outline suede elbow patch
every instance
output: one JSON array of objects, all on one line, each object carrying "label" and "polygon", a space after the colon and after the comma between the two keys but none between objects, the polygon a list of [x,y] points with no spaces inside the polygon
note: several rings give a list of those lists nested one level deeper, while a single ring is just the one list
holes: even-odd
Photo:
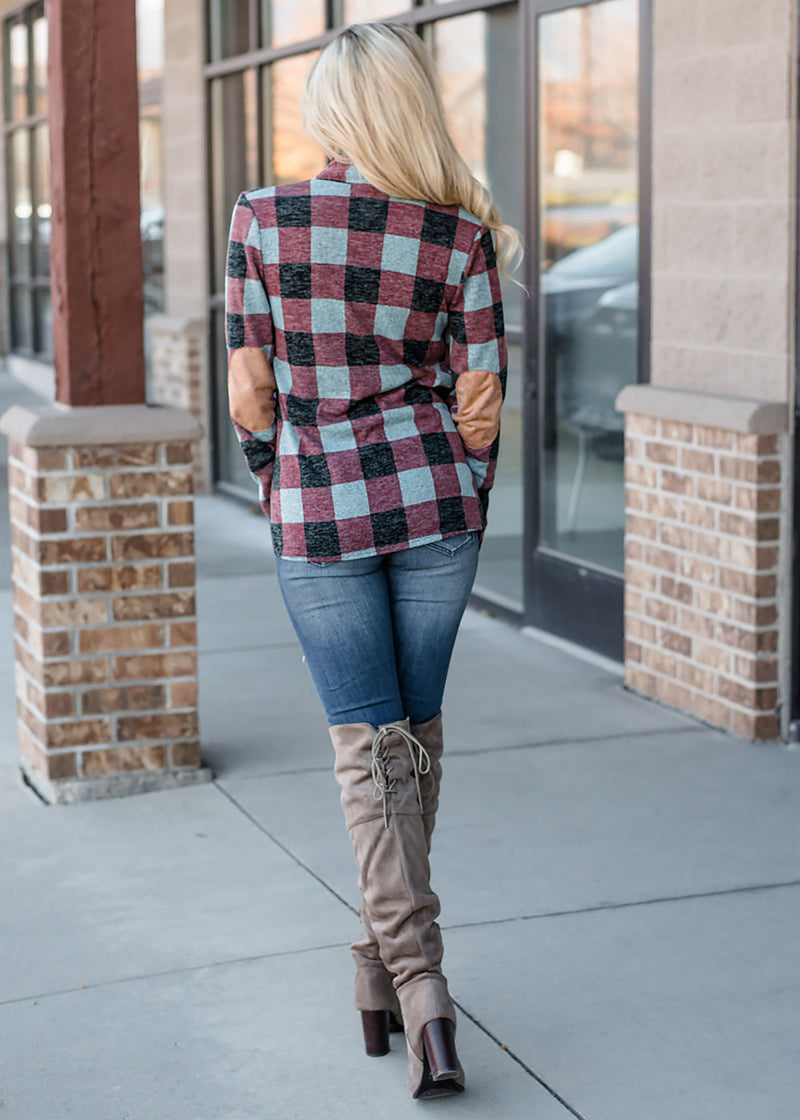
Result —
[{"label": "suede elbow patch", "polygon": [[503,402],[501,382],[498,376],[489,370],[465,371],[457,377],[455,386],[457,409],[453,416],[464,444],[469,450],[478,451],[483,450],[491,445],[499,432],[501,407]]},{"label": "suede elbow patch", "polygon": [[255,347],[244,347],[232,351],[228,366],[228,384],[229,410],[231,418],[249,432],[268,430],[272,426],[275,414],[275,395],[276,384],[272,366],[264,351]]}]

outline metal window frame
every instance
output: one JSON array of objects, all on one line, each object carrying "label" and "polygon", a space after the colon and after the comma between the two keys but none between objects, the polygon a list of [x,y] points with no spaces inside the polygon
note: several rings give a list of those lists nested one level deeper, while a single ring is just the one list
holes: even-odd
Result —
[{"label": "metal window frame", "polygon": [[[793,429],[789,436],[792,441],[791,463],[792,467],[792,487],[790,543],[791,557],[789,566],[791,582],[790,596],[789,693],[787,699],[789,712],[788,738],[791,743],[800,743],[800,438],[800,337],[800,227],[795,232],[795,273],[794,390]],[[796,181],[800,181],[800,146],[797,147],[795,170]],[[797,139],[800,145],[800,113],[795,123]],[[800,81],[800,61],[796,65],[796,77]]]},{"label": "metal window frame", "polygon": [[[621,662],[623,658],[623,616],[624,578],[540,548],[541,499],[539,449],[542,424],[539,369],[540,293],[539,257],[541,200],[539,184],[538,19],[545,14],[590,6],[604,0],[526,0],[523,36],[526,53],[526,147],[525,156],[527,215],[526,285],[531,295],[526,304],[524,428],[532,453],[526,453],[523,580],[525,602],[521,620],[527,625],[546,630]],[[639,240],[638,382],[648,382],[650,377],[651,294],[651,261],[652,45],[651,0],[639,0],[639,91],[638,198],[640,233]]]}]

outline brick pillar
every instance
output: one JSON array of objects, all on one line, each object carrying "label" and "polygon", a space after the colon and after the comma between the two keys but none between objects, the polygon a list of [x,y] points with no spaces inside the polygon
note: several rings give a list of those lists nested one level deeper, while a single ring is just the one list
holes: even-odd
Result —
[{"label": "brick pillar", "polygon": [[788,611],[781,610],[781,573],[788,568],[788,550],[784,544],[788,409],[781,404],[632,385],[622,392],[616,406],[626,413],[626,520],[625,677],[628,687],[750,739],[773,739],[780,735],[780,711],[787,685],[782,655]]},{"label": "brick pillar", "polygon": [[32,409],[15,406],[3,416],[0,427],[9,437],[9,478],[13,568],[18,731],[24,775],[47,801],[63,802],[118,795],[208,780],[211,772],[201,766],[198,732],[196,627],[191,445],[201,435],[198,423],[184,412],[133,405],[67,409],[53,404]]},{"label": "brick pillar", "polygon": [[[148,326],[151,342],[151,370],[149,390],[149,399],[156,404],[185,409],[197,419],[206,433],[210,432],[206,368],[208,325],[204,319],[159,314],[149,317]],[[195,492],[206,492],[210,485],[210,444],[207,436],[196,446],[193,465]]]}]

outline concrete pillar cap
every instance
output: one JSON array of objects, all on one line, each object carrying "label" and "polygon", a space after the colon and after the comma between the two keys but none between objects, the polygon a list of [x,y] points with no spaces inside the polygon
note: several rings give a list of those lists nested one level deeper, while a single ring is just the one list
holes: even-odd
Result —
[{"label": "concrete pillar cap", "polygon": [[72,407],[55,402],[36,406],[14,405],[0,417],[0,431],[23,446],[40,447],[74,446],[176,441],[196,441],[204,434],[201,424],[189,413],[181,409],[154,405],[103,405],[91,407]]}]

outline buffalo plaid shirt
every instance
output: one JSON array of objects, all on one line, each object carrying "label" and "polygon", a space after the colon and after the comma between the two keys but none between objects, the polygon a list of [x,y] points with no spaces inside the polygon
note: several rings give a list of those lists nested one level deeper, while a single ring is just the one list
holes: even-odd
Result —
[{"label": "buffalo plaid shirt", "polygon": [[463,208],[396,199],[372,187],[354,166],[335,162],[309,181],[245,192],[234,207],[227,264],[226,314],[228,355],[243,347],[261,348],[272,364],[277,387],[275,423],[266,431],[252,432],[233,422],[250,470],[260,484],[260,502],[271,523],[275,553],[287,559],[330,561],[382,554],[485,528],[488,497],[494,478],[499,436],[486,449],[468,451],[454,422],[456,378],[467,370],[486,370],[498,377],[504,395],[507,359],[500,290],[491,233]]}]

